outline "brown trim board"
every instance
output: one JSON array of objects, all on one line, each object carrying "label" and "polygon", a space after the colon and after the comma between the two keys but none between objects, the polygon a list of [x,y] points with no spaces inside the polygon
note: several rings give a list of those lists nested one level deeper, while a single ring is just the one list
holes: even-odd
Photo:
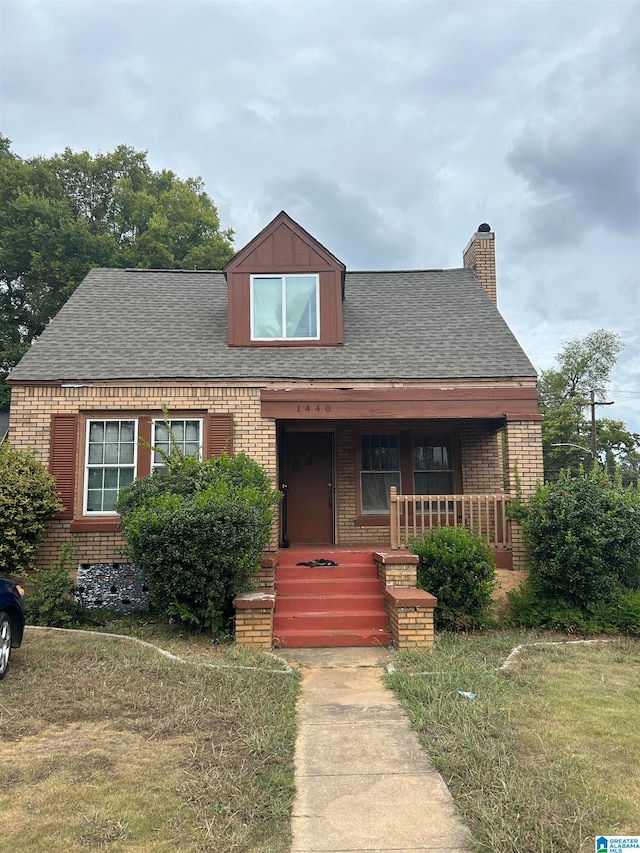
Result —
[{"label": "brown trim board", "polygon": [[536,389],[527,387],[495,388],[414,389],[408,388],[334,390],[330,389],[300,389],[280,390],[262,389],[261,394],[261,415],[266,418],[287,419],[370,419],[444,418],[468,419],[541,420]]}]

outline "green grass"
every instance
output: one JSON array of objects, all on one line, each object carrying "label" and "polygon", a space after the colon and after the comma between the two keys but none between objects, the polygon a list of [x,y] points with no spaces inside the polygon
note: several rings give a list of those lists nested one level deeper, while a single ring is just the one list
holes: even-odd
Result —
[{"label": "green grass", "polygon": [[[27,630],[23,647],[13,652],[11,668],[0,695],[0,736],[4,742],[0,779],[0,807],[3,817],[3,846],[15,853],[110,850],[161,853],[165,851],[287,851],[294,783],[295,704],[299,689],[298,677],[271,671],[280,664],[272,658],[215,646],[204,638],[173,637],[164,629],[156,628],[175,653],[198,662],[180,663],[126,640],[66,632]],[[216,669],[201,665],[200,661],[224,665]]]},{"label": "green grass", "polygon": [[[389,682],[401,700],[437,769],[442,773],[471,831],[476,851],[488,853],[592,853],[595,834],[638,834],[640,821],[640,643],[627,639],[594,645],[527,646],[507,671],[499,668],[513,646],[546,639],[535,635],[490,632],[466,636],[440,635],[435,650],[400,654]],[[458,689],[478,694],[470,702],[458,695]]]}]

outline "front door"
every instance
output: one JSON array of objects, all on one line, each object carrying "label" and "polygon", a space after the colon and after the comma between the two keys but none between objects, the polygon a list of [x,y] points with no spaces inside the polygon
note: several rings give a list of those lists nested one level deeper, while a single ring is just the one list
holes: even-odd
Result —
[{"label": "front door", "polygon": [[328,432],[286,432],[285,438],[283,474],[286,488],[286,529],[282,532],[291,544],[333,544],[333,435]]}]

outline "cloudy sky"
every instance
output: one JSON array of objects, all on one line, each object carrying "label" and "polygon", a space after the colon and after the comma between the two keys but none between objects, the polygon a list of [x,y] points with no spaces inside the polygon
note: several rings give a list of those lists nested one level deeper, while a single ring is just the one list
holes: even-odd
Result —
[{"label": "cloudy sky", "polygon": [[0,127],[19,156],[50,155],[65,148],[106,152],[123,143],[145,151],[153,169],[170,168],[182,178],[201,175],[225,226],[235,228],[238,249],[283,208],[353,270],[460,267],[462,250],[479,223],[487,221],[496,233],[499,307],[538,370],[549,368],[563,343],[601,327],[619,333],[626,345],[609,389],[616,406],[601,411],[640,432],[640,4],[622,0],[459,2],[455,0],[325,1],[107,0],[0,0]]}]

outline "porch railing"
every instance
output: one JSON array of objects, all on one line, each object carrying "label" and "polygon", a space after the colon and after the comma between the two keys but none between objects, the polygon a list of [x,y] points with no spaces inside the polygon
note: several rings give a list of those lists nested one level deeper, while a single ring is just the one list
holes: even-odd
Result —
[{"label": "porch railing", "polygon": [[461,526],[483,537],[488,545],[498,548],[511,548],[511,524],[505,513],[510,497],[502,494],[466,495],[408,495],[398,494],[395,486],[390,489],[390,521],[391,549],[399,549],[406,546],[410,538],[417,537],[438,526]]}]

